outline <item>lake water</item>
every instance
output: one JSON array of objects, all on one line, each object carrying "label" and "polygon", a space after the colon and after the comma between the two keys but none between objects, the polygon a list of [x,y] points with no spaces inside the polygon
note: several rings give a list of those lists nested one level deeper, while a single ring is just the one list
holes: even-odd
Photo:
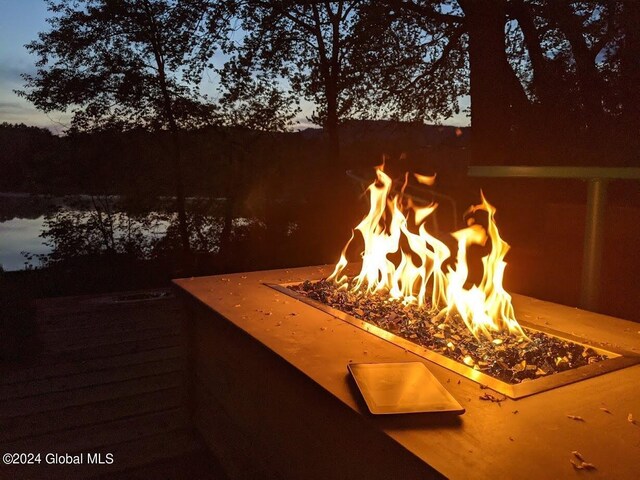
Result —
[{"label": "lake water", "polygon": [[[24,269],[26,265],[26,260],[21,252],[28,252],[32,254],[45,254],[50,252],[50,248],[43,244],[44,240],[38,236],[42,231],[44,219],[44,214],[34,219],[24,218],[15,218],[0,222],[0,264],[5,271],[11,271]],[[30,263],[36,267],[38,262],[34,259]]]},{"label": "lake water", "polygon": [[[72,213],[87,216],[97,203],[106,201],[115,213],[123,211],[116,207],[119,198],[115,196],[103,197],[94,204],[90,196],[78,196],[56,197],[25,194],[0,193],[0,264],[5,271],[21,270],[30,266],[39,267],[38,257],[32,257],[28,262],[24,254],[39,255],[50,253],[52,248],[45,244],[45,239],[41,237],[47,216],[55,212],[61,207]],[[204,203],[207,207],[207,218],[219,224],[223,221],[220,207],[225,204],[223,199],[188,198],[187,202],[188,206]],[[150,226],[143,229],[144,238],[149,239],[153,237],[164,236],[169,225],[168,217],[157,212],[150,212],[146,218],[156,217]],[[252,225],[263,225],[256,219],[239,217],[232,220],[232,231]],[[213,229],[209,229],[206,234],[209,238],[208,251],[215,250],[219,243],[216,235],[220,233]],[[155,205],[166,212],[172,204],[171,198],[158,198]],[[295,224],[289,228],[295,231]]]},{"label": "lake water", "polygon": [[[116,212],[120,211],[116,205],[120,199],[116,196],[94,198],[84,195],[80,195],[60,197],[14,193],[0,193],[0,264],[5,271],[13,271],[25,269],[29,266],[38,267],[40,263],[35,255],[51,253],[51,246],[45,244],[45,239],[41,237],[47,217],[62,208],[75,214],[88,216],[97,204],[111,208]],[[155,229],[145,232],[145,236],[158,235],[164,235],[168,223],[160,220],[154,223]],[[171,199],[158,199],[158,205],[167,204]],[[33,255],[28,262],[24,252]]]}]

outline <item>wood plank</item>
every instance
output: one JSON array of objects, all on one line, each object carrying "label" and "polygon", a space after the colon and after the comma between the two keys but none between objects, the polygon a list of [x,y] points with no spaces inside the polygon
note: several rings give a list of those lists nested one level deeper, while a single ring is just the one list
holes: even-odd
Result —
[{"label": "wood plank", "polygon": [[162,348],[179,346],[184,344],[184,338],[179,335],[171,335],[156,338],[128,341],[122,341],[121,343],[95,346],[91,348],[83,348],[71,349],[61,352],[48,354],[49,361],[67,361],[74,360],[78,361],[115,356],[132,353]]},{"label": "wood plank", "polygon": [[185,318],[181,304],[174,300],[170,302],[156,303],[152,305],[148,304],[117,306],[103,305],[99,304],[91,306],[91,308],[79,309],[75,306],[71,305],[56,312],[39,310],[36,313],[38,332],[49,333],[80,328],[90,328],[104,325],[111,322],[137,321],[151,319],[180,321]]},{"label": "wood plank", "polygon": [[30,364],[26,367],[21,364],[13,364],[7,365],[0,370],[0,384],[12,384],[76,374],[107,369],[120,366],[134,365],[166,359],[185,357],[185,348],[181,346],[176,346],[108,357],[85,360],[81,362]]},{"label": "wood plank", "polygon": [[191,429],[178,430],[178,431],[147,438],[141,441],[134,441],[99,449],[105,452],[111,451],[114,456],[113,468],[106,466],[101,473],[93,469],[86,469],[86,478],[96,477],[106,471],[120,471],[149,464],[156,461],[175,458],[188,453],[201,450],[202,444],[195,436]]},{"label": "wood plank", "polygon": [[0,402],[0,420],[47,411],[54,411],[62,408],[81,405],[96,402],[176,387],[183,386],[184,382],[184,372],[173,372],[165,374],[156,375],[124,381],[83,388],[71,391],[53,393],[47,396],[39,396],[26,398],[19,401],[7,400]]},{"label": "wood plank", "polygon": [[[156,288],[154,289],[147,289],[123,292],[114,292],[99,294],[91,294],[74,296],[52,297],[37,299],[34,303],[39,310],[49,310],[75,308],[100,305],[136,305],[175,300],[170,288]],[[168,294],[168,296],[158,299],[134,302],[115,302],[111,299],[120,298],[127,296],[146,294],[158,294],[163,293]]]},{"label": "wood plank", "polygon": [[100,422],[89,425],[11,441],[2,445],[6,452],[52,452],[63,453],[81,451],[91,451],[102,446],[120,443],[182,428],[187,428],[188,414],[184,409],[176,408],[143,415],[133,416],[106,422]]},{"label": "wood plank", "polygon": [[84,338],[76,338],[70,335],[59,338],[55,343],[48,345],[47,352],[56,353],[74,350],[80,348],[95,347],[120,343],[124,340],[131,341],[140,341],[173,335],[180,335],[182,329],[178,326],[169,326],[171,327],[155,328],[125,332],[114,332],[108,333],[96,332],[96,336]]},{"label": "wood plank", "polygon": [[149,319],[155,319],[159,322],[168,321],[176,321],[185,318],[180,306],[171,304],[172,305],[159,306],[151,308],[122,309],[112,310],[95,310],[84,312],[77,312],[69,311],[52,314],[37,313],[37,317],[38,331],[45,333],[51,333],[80,328],[89,328],[100,327],[109,322],[118,322],[123,323],[129,321],[137,321]]},{"label": "wood plank", "polygon": [[[163,299],[133,302],[115,302],[108,298],[91,297],[85,300],[79,301],[73,301],[73,297],[51,298],[41,302],[36,302],[36,311],[46,315],[57,315],[61,313],[76,312],[82,314],[96,310],[102,311],[143,310],[162,308],[180,305],[180,300],[174,297],[170,297]],[[58,304],[53,304],[58,300],[64,300]]]},{"label": "wood plank", "polygon": [[93,296],[40,302],[38,308],[40,341],[46,350],[43,355],[26,363],[4,364],[0,368],[0,441],[5,451],[30,451],[71,453],[88,452],[114,454],[114,465],[48,465],[44,462],[38,466],[0,466],[0,478],[51,479],[87,478],[108,474],[113,478],[138,478],[142,473],[148,478],[221,478],[208,475],[217,465],[212,463],[206,447],[193,433],[185,404],[186,358],[185,315],[177,298],[127,303],[112,303],[109,294],[100,299]]},{"label": "wood plank", "polygon": [[94,324],[87,325],[83,324],[72,328],[50,330],[45,332],[39,331],[40,340],[49,343],[54,342],[61,338],[72,336],[75,338],[87,338],[108,333],[136,331],[152,328],[173,327],[180,327],[182,322],[182,317],[175,315],[149,315],[144,317],[127,315],[127,316],[112,318],[103,318]]},{"label": "wood plank", "polygon": [[228,480],[229,478],[221,466],[213,457],[207,449],[203,447],[201,450],[190,452],[182,456],[161,460],[141,467],[137,467],[121,472],[99,476],[99,480],[147,480],[170,479]]},{"label": "wood plank", "polygon": [[128,396],[99,402],[64,408],[58,410],[42,412],[29,415],[4,419],[0,431],[0,443],[21,438],[26,438],[52,432],[116,419],[134,415],[139,415],[174,408],[181,405],[183,398],[183,390],[175,387],[141,394]]},{"label": "wood plank", "polygon": [[18,399],[41,395],[49,395],[53,393],[74,390],[90,386],[116,382],[166,373],[179,371],[183,371],[186,367],[186,360],[177,358],[157,361],[131,366],[130,365],[102,370],[98,372],[91,372],[85,373],[10,385],[5,385],[0,388],[0,401],[10,399]]},{"label": "wood plank", "polygon": [[69,303],[59,308],[49,308],[45,306],[36,307],[36,316],[39,327],[43,330],[54,330],[60,328],[73,328],[81,325],[85,322],[91,322],[94,317],[101,318],[109,317],[113,319],[127,315],[143,317],[152,314],[165,315],[181,313],[181,303],[177,299],[173,299],[151,302],[141,302],[126,304],[117,304],[92,300],[82,303]]},{"label": "wood plank", "polygon": [[101,453],[104,459],[107,452],[113,455],[113,464],[109,465],[49,465],[43,464],[28,466],[6,466],[0,465],[0,478],[20,480],[59,480],[86,479],[98,477],[105,474],[119,472],[149,464],[161,460],[178,457],[191,452],[197,451],[201,448],[201,444],[195,437],[190,429],[181,429],[172,432],[168,432],[153,436],[105,446],[94,449],[93,453]]}]

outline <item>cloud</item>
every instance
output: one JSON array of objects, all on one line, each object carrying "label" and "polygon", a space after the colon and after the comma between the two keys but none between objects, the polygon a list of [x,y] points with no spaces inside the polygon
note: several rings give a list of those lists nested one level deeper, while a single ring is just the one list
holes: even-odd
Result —
[{"label": "cloud", "polygon": [[23,68],[16,66],[4,64],[0,64],[0,84],[2,89],[9,88],[16,86],[22,86],[23,82],[21,75],[25,73],[30,74],[35,73],[35,66],[27,66]]},{"label": "cloud", "polygon": [[47,128],[55,133],[61,133],[66,129],[70,116],[64,113],[46,114],[38,110],[26,101],[21,99],[13,100],[10,98],[0,99],[0,123],[4,122],[31,125]]},{"label": "cloud", "polygon": [[26,106],[17,102],[12,102],[0,101],[0,116],[4,113],[14,113],[20,111],[25,111],[30,110]]}]

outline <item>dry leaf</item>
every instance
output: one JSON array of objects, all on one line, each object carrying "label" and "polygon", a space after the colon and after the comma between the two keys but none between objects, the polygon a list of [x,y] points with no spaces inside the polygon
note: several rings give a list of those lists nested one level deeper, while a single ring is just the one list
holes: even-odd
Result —
[{"label": "dry leaf", "polygon": [[588,462],[581,461],[577,462],[570,458],[570,462],[576,470],[595,470],[596,468],[597,467],[593,464]]},{"label": "dry leaf", "polygon": [[612,414],[610,410],[605,407],[599,407],[600,409],[601,410],[606,413],[611,414]]},{"label": "dry leaf", "polygon": [[636,424],[636,421],[634,419],[632,414],[630,413],[629,412],[627,419],[629,423]]},{"label": "dry leaf", "polygon": [[584,461],[584,457],[579,453],[581,452],[576,451],[572,451],[572,453],[575,457],[581,461]]},{"label": "dry leaf", "polygon": [[567,417],[573,420],[577,421],[584,422],[584,420],[581,416],[571,415],[567,415]]},{"label": "dry leaf", "polygon": [[501,402],[506,400],[508,398],[507,397],[503,395],[502,398],[495,397],[495,396],[489,393],[485,393],[478,398],[481,400],[490,401],[496,403],[500,406],[501,406]]},{"label": "dry leaf", "polygon": [[570,463],[573,465],[574,469],[581,470],[583,469],[583,466],[582,468],[581,463],[579,463],[572,459],[570,459]]},{"label": "dry leaf", "polygon": [[580,452],[576,451],[572,451],[572,455],[574,455],[578,460],[570,459],[570,462],[576,470],[595,470],[596,468],[594,464],[584,461],[584,458]]}]

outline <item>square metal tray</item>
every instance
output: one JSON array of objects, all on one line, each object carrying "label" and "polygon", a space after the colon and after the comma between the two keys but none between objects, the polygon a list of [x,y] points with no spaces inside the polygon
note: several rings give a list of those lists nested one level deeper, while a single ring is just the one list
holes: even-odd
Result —
[{"label": "square metal tray", "polygon": [[401,363],[348,363],[348,369],[363,396],[369,410],[373,414],[440,413],[463,414],[465,410],[426,367],[422,362],[403,362]]}]

